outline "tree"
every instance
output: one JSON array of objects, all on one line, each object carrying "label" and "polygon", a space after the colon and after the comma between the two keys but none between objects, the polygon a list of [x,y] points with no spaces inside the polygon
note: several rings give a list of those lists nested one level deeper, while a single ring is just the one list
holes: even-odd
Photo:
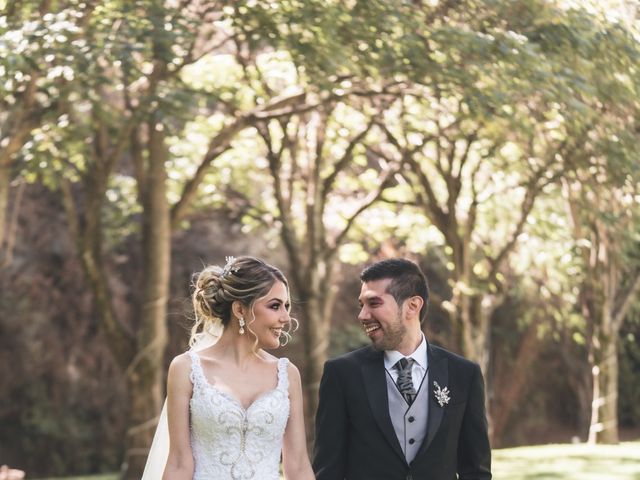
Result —
[{"label": "tree", "polygon": [[[264,226],[269,231],[276,231],[287,255],[294,299],[301,311],[305,358],[305,382],[308,432],[312,432],[319,382],[327,352],[340,249],[351,238],[350,234],[360,215],[374,203],[391,183],[396,170],[393,163],[382,162],[370,146],[380,141],[380,131],[374,127],[374,122],[384,109],[386,93],[375,94],[344,80],[331,90],[318,94],[310,84],[304,94],[308,101],[304,109],[257,122],[233,141],[230,148],[217,162],[218,169],[229,170],[224,195],[220,198],[228,209],[250,226]],[[284,51],[258,54],[250,67],[247,60],[240,57],[234,62],[236,74],[244,77],[243,85],[252,86],[243,96],[268,100],[271,95],[277,98],[300,82],[294,66]]]},{"label": "tree", "polygon": [[[96,314],[108,344],[127,381],[129,426],[125,441],[124,478],[140,478],[163,396],[164,386],[164,353],[167,337],[166,310],[169,286],[171,230],[179,225],[211,162],[226,149],[234,135],[257,120],[277,114],[304,100],[296,95],[232,114],[211,139],[197,166],[179,187],[168,182],[168,171],[173,161],[167,137],[179,132],[199,101],[211,101],[218,109],[217,94],[190,88],[181,80],[182,71],[212,51],[225,48],[235,37],[234,32],[216,26],[228,16],[221,8],[187,1],[173,7],[155,2],[114,2],[99,6],[86,6],[78,40],[83,47],[74,59],[73,82],[77,96],[66,105],[64,125],[40,131],[42,137],[29,154],[31,172],[62,191],[69,224],[96,304]],[[142,266],[136,284],[142,286],[131,318],[116,310],[108,276],[112,274],[109,257],[127,237],[133,237],[142,258]],[[127,196],[126,188],[134,184],[135,198],[126,197],[129,209],[121,212],[108,199]],[[49,159],[45,169],[37,168],[44,157]],[[112,225],[106,220],[117,218],[119,224]],[[141,226],[139,233],[134,224],[139,218]]]},{"label": "tree", "polygon": [[[635,44],[619,32],[620,28],[580,10],[563,10],[548,2],[511,2],[503,8],[477,1],[473,10],[450,9],[446,26],[436,25],[424,39],[432,59],[443,66],[436,73],[414,81],[414,85],[398,103],[394,120],[385,119],[387,137],[405,163],[404,175],[413,189],[414,196],[408,200],[419,207],[441,233],[448,256],[452,297],[447,304],[462,353],[480,363],[489,381],[489,400],[492,396],[489,360],[492,317],[512,287],[508,284],[510,256],[515,252],[537,200],[573,166],[584,165],[585,158],[574,154],[603,122],[602,109],[620,112],[615,107],[620,100],[635,102],[629,94],[628,80],[637,49]],[[607,69],[613,73],[605,79],[599,73]]]},{"label": "tree", "polygon": [[580,31],[584,44],[591,52],[593,75],[592,94],[583,96],[580,100],[591,108],[591,112],[583,117],[585,136],[579,147],[566,156],[569,166],[563,180],[563,195],[571,222],[575,252],[580,262],[581,270],[578,304],[585,323],[584,336],[592,389],[591,418],[588,440],[592,442],[618,443],[617,407],[618,385],[618,349],[620,329],[640,288],[640,271],[636,254],[638,246],[638,193],[639,181],[635,148],[638,137],[638,91],[639,85],[634,72],[640,53],[633,30],[620,24],[610,23],[595,17],[600,29],[590,35]]},{"label": "tree", "polygon": [[620,186],[612,185],[610,170],[603,163],[588,171],[578,171],[572,179],[566,181],[563,191],[570,215],[576,251],[581,259],[582,271],[580,286],[579,307],[586,322],[585,336],[588,362],[592,376],[592,412],[588,440],[594,443],[618,443],[618,355],[619,333],[630,308],[640,289],[640,261],[637,257],[640,204],[638,200],[638,179],[629,175]]},{"label": "tree", "polygon": [[67,40],[74,35],[75,25],[68,20],[66,12],[55,14],[50,13],[50,2],[25,2],[20,7],[16,1],[0,5],[1,10],[0,17],[0,265],[10,262],[16,222],[23,186],[19,186],[13,202],[13,211],[9,216],[10,185],[20,167],[20,151],[31,140],[33,130],[58,116],[61,102],[67,94],[68,71],[60,66],[61,60],[68,52]]},{"label": "tree", "polygon": [[[477,2],[473,11],[449,10],[451,21],[446,25],[436,24],[425,40],[433,62],[439,65],[437,73],[417,79],[396,107],[395,119],[386,122],[394,127],[385,128],[388,139],[405,162],[404,176],[413,188],[414,198],[409,200],[420,208],[442,235],[448,256],[453,298],[447,303],[460,347],[465,354],[479,362],[486,374],[488,363],[490,322],[493,311],[500,305],[508,288],[502,271],[515,247],[537,198],[546,186],[558,178],[561,168],[555,157],[571,147],[572,140],[563,141],[553,134],[562,128],[558,95],[544,94],[564,86],[554,77],[553,66],[541,60],[544,54],[535,40],[527,39],[526,19],[520,18],[515,26],[506,23],[512,11],[527,8],[521,3],[511,3],[507,11]],[[519,13],[532,16],[541,15],[540,24],[552,15],[537,2],[536,7]]]}]

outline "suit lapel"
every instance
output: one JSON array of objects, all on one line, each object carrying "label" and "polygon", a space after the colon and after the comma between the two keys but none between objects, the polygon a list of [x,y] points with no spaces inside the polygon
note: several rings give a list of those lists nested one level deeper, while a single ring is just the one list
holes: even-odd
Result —
[{"label": "suit lapel", "polygon": [[372,350],[370,356],[362,367],[362,373],[367,396],[372,411],[375,419],[386,440],[402,460],[406,462],[406,460],[399,443],[391,421],[389,412],[386,374],[382,352],[376,352]]},{"label": "suit lapel", "polygon": [[448,363],[445,357],[439,354],[428,345],[428,359],[429,365],[428,380],[429,384],[425,386],[429,392],[428,397],[429,405],[427,429],[427,434],[416,456],[422,455],[426,451],[436,434],[441,424],[445,409],[437,403],[435,395],[435,381],[442,388],[448,385]]}]

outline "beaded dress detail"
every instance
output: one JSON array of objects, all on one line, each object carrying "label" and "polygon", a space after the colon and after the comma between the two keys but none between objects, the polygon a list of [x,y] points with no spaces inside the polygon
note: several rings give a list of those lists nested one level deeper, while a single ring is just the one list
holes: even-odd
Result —
[{"label": "beaded dress detail", "polygon": [[267,391],[258,396],[246,410],[234,396],[220,390],[208,382],[202,369],[199,356],[194,352],[189,352],[192,361],[190,378],[193,384],[193,393],[190,403],[191,425],[191,444],[195,466],[193,480],[279,480],[279,466],[284,433],[290,410],[288,393],[287,358],[279,358],[277,366],[278,378],[276,388]]}]

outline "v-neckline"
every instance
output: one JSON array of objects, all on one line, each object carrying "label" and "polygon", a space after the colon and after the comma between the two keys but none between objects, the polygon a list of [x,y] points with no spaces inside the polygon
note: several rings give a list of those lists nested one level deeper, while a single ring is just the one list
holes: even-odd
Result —
[{"label": "v-neckline", "polygon": [[257,402],[266,396],[270,394],[279,390],[278,385],[274,388],[264,391],[260,393],[251,401],[247,407],[245,407],[236,395],[221,389],[215,385],[210,383],[209,381],[205,379],[207,387],[213,389],[220,395],[235,403],[238,408],[246,415]]},{"label": "v-neckline", "polygon": [[197,365],[199,369],[199,373],[202,377],[202,380],[205,386],[214,390],[219,394],[236,404],[246,416],[249,411],[256,403],[259,400],[267,395],[280,390],[281,383],[280,363],[283,359],[278,359],[276,362],[276,387],[268,389],[257,394],[246,408],[236,394],[223,390],[214,384],[210,382],[204,373],[200,356],[195,351],[193,354],[197,360]]}]

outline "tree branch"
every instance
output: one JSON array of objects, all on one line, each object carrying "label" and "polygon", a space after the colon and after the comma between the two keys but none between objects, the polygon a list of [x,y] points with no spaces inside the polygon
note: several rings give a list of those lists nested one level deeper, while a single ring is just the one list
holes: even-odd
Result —
[{"label": "tree branch", "polygon": [[[241,131],[249,126],[254,125],[259,121],[273,118],[271,112],[275,112],[275,117],[280,117],[284,109],[288,115],[299,112],[296,108],[305,98],[305,93],[299,93],[288,97],[279,97],[265,105],[238,116],[233,122],[225,126],[210,142],[207,151],[201,160],[194,176],[186,182],[179,200],[171,209],[171,225],[174,229],[183,218],[196,195],[197,191],[213,161],[229,148],[234,137]],[[304,103],[302,109],[307,107]]]},{"label": "tree branch", "polygon": [[344,241],[357,218],[367,209],[380,198],[385,190],[391,182],[394,176],[399,171],[396,169],[388,169],[385,173],[381,181],[376,190],[372,191],[365,199],[361,205],[351,217],[347,219],[346,225],[340,233],[335,237],[334,244],[328,251],[327,258],[333,257]]},{"label": "tree branch", "polygon": [[[3,257],[0,262],[0,269],[1,269],[10,264],[13,258],[13,254],[16,236],[19,212],[26,184],[27,183],[23,181],[18,183],[16,195],[14,197],[13,206],[6,235],[4,237],[0,236],[0,253],[2,250],[3,239],[5,244]],[[0,227],[0,232],[3,230]]]},{"label": "tree branch", "polygon": [[371,129],[375,122],[375,118],[372,118],[371,120],[364,130],[354,137],[349,143],[343,155],[334,165],[333,171],[324,179],[321,192],[322,197],[326,197],[333,186],[334,183],[337,176],[349,163],[353,157],[353,151],[357,145],[361,142]]}]

